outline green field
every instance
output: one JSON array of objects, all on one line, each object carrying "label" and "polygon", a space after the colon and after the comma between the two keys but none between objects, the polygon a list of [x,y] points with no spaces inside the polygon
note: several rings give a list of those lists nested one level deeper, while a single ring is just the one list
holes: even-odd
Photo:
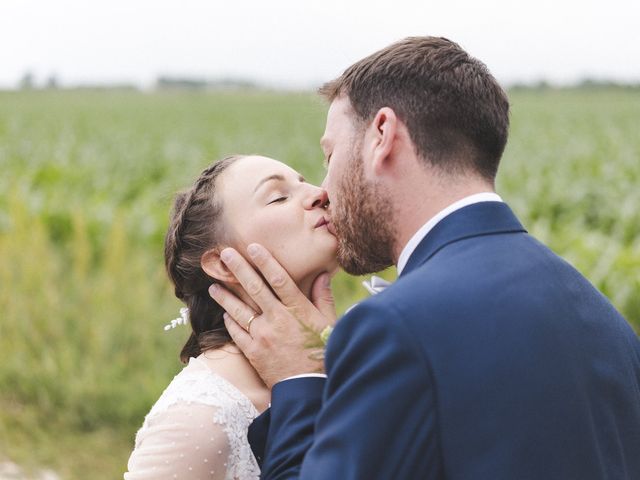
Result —
[{"label": "green field", "polygon": [[[162,326],[177,315],[178,306],[163,272],[162,240],[174,191],[186,186],[209,162],[231,153],[259,153],[286,161],[315,183],[323,179],[322,158],[318,142],[324,127],[325,104],[311,94],[241,93],[152,93],[96,91],[56,92],[0,92],[0,456],[28,466],[54,468],[64,479],[121,479],[135,433],[151,404],[179,369],[178,351],[187,329],[164,333]],[[640,104],[639,90],[512,91],[512,131],[498,182],[498,191],[515,210],[529,231],[572,263],[606,294],[640,332]],[[333,282],[340,310],[365,295],[357,280],[341,275]]]}]

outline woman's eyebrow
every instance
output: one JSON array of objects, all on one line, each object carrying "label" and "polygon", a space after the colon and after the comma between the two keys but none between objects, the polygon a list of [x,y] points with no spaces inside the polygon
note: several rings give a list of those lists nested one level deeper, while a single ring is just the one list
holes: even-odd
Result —
[{"label": "woman's eyebrow", "polygon": [[285,179],[283,175],[277,174],[272,174],[262,179],[256,186],[254,190],[254,193],[265,183],[273,180],[284,181]]},{"label": "woman's eyebrow", "polygon": [[[280,181],[284,181],[286,180],[284,176],[280,174],[272,174],[262,179],[256,186],[254,190],[254,194],[264,183],[274,180]],[[298,178],[300,182],[305,182],[306,180],[300,175],[299,174]]]}]

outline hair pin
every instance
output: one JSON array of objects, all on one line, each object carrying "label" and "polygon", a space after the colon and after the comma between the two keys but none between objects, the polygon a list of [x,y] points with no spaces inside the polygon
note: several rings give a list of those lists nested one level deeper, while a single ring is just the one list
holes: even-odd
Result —
[{"label": "hair pin", "polygon": [[175,328],[179,325],[185,325],[189,324],[189,309],[186,307],[181,307],[179,313],[180,311],[180,317],[174,319],[168,324],[164,326],[164,330],[167,331]]}]

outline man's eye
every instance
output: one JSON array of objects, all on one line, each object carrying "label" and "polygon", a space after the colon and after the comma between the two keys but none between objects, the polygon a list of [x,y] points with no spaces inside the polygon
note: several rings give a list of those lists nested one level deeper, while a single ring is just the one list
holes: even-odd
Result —
[{"label": "man's eye", "polygon": [[287,199],[287,197],[285,196],[281,197],[279,197],[269,202],[268,205],[279,202],[281,202]]}]

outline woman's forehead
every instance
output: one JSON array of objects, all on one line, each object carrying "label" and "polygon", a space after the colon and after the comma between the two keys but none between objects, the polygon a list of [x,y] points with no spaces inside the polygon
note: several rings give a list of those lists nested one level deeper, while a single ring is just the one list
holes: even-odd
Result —
[{"label": "woman's forehead", "polygon": [[250,155],[242,158],[232,164],[224,173],[221,179],[222,186],[224,190],[245,191],[253,192],[257,184],[264,178],[271,175],[278,175],[298,177],[298,173],[287,165],[277,160],[265,156]]},{"label": "woman's forehead", "polygon": [[277,160],[267,157],[254,155],[244,157],[235,163],[230,170],[235,171],[236,175],[244,175],[248,178],[254,178],[259,179],[264,173],[280,173],[297,174],[291,167]]}]

